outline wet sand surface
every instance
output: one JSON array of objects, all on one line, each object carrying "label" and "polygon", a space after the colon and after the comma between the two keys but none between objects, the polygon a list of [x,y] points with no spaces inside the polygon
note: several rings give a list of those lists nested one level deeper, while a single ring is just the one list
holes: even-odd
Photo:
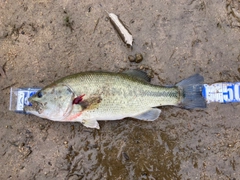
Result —
[{"label": "wet sand surface", "polygon": [[[0,131],[0,179],[64,179],[68,180],[87,179],[133,179],[240,179],[240,104],[209,104],[206,109],[186,110],[174,107],[162,107],[162,113],[159,119],[153,122],[147,122],[131,119],[126,119],[118,121],[100,121],[101,130],[89,129],[78,123],[68,123],[54,122],[29,115],[18,114],[8,110],[10,87],[42,87],[64,76],[83,71],[92,70],[92,71],[103,70],[118,72],[124,69],[142,69],[153,75],[152,84],[167,85],[175,84],[183,79],[196,73],[200,73],[205,79],[205,83],[226,82],[233,82],[240,81],[240,2],[236,0],[189,0],[167,1],[162,0],[136,1],[132,0],[124,1],[82,1],[72,0],[50,1],[46,0],[36,1],[25,1],[1,0],[0,5],[0,66],[6,74],[1,71],[0,82],[0,118],[1,122]],[[110,23],[105,10],[119,15],[133,35],[134,39],[133,48],[129,48],[123,43]],[[140,63],[129,62],[128,56],[141,53],[144,60]]]}]

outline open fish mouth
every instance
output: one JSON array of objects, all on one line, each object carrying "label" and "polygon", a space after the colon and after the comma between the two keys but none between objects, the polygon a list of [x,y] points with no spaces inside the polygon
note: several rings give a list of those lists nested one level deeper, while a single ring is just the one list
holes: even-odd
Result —
[{"label": "open fish mouth", "polygon": [[30,101],[31,105],[27,106],[24,107],[25,112],[27,113],[38,112],[40,115],[43,111],[43,109],[44,105],[42,103],[35,101]]}]

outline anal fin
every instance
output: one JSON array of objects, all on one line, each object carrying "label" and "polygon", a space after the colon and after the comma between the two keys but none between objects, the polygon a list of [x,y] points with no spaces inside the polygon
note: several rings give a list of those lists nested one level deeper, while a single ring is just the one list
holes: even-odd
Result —
[{"label": "anal fin", "polygon": [[152,108],[142,113],[135,116],[132,116],[132,118],[135,118],[140,120],[149,121],[153,121],[155,120],[160,116],[161,110],[157,108]]},{"label": "anal fin", "polygon": [[98,120],[94,120],[93,119],[89,120],[82,120],[82,123],[85,127],[92,128],[100,129],[99,125],[97,121]]}]

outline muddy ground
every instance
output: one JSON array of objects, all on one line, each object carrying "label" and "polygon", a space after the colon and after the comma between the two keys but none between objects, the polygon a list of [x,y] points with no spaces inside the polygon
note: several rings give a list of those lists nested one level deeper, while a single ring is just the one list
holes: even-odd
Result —
[{"label": "muddy ground", "polygon": [[[64,0],[54,1],[44,0],[34,1],[18,0],[0,0],[0,65],[7,74],[1,73],[0,80],[0,119],[1,123],[0,130],[0,179],[64,179],[68,180],[87,179],[153,179],[240,179],[240,104],[209,104],[207,109],[186,110],[174,107],[163,107],[161,117],[153,122],[146,122],[130,119],[111,122],[107,121],[100,122],[101,130],[89,129],[78,123],[67,123],[53,122],[29,115],[17,114],[8,110],[10,87],[42,87],[64,76],[86,70],[105,70],[118,72],[124,69],[133,69],[140,68],[148,71],[152,69],[153,78],[152,83],[161,85],[174,84],[195,73],[199,73],[205,77],[205,83],[213,83],[221,81],[240,82],[240,2],[236,0],[160,0],[136,1],[132,0],[124,1],[90,1]],[[110,23],[105,11],[117,13],[128,27],[134,37],[133,49],[128,48],[120,39]],[[139,64],[128,62],[128,56],[141,53],[144,60]]]}]

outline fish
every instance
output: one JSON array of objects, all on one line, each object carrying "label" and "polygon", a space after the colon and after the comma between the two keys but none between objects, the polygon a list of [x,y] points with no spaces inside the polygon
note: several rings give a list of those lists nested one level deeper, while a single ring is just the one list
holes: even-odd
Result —
[{"label": "fish", "polygon": [[85,127],[100,129],[98,121],[105,120],[118,120],[126,118],[133,118],[145,121],[153,121],[159,118],[161,111],[158,107],[163,106],[175,106],[187,109],[202,108],[206,108],[206,101],[202,95],[202,91],[204,78],[200,75],[196,74],[185,79],[173,86],[162,86],[151,84],[149,78],[145,72],[138,70],[128,70],[121,73],[113,72],[93,72],[95,71],[82,72],[64,77],[48,85],[39,91],[27,100],[31,103],[31,106],[25,106],[24,108],[25,112],[43,118],[55,121],[66,122],[81,122]]}]

